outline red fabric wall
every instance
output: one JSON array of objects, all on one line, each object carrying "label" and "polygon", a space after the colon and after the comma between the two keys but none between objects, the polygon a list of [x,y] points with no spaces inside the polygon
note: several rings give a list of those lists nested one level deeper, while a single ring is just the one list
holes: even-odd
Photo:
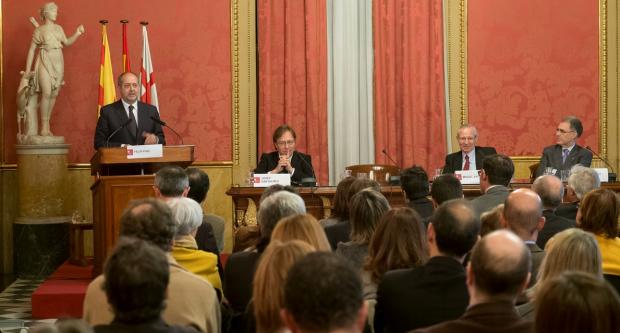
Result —
[{"label": "red fabric wall", "polygon": [[[63,27],[67,35],[71,35],[79,24],[84,24],[86,32],[74,45],[63,49],[65,62],[65,85],[60,92],[52,118],[52,133],[62,135],[71,146],[69,160],[73,163],[87,163],[94,152],[92,141],[97,118],[97,90],[99,79],[99,60],[101,37],[100,19],[109,19],[108,31],[115,76],[122,71],[121,42],[121,19],[129,19],[128,40],[132,71],[139,70],[142,49],[141,20],[148,20],[149,41],[154,67],[162,118],[183,136],[185,143],[196,145],[196,161],[220,161],[231,160],[231,105],[230,0],[147,1],[97,0],[90,1],[56,0],[59,10],[57,22]],[[4,162],[15,163],[16,113],[15,99],[20,71],[24,70],[28,50],[34,28],[28,20],[31,15],[41,22],[38,9],[45,1],[21,0],[19,1],[2,1],[3,105],[5,151]],[[178,139],[166,129],[167,142],[177,144]]]},{"label": "red fabric wall", "polygon": [[544,146],[555,143],[555,129],[562,116],[573,115],[580,117],[584,125],[584,135],[577,142],[582,145],[589,145],[598,151],[599,104],[598,41],[599,30],[598,1],[566,0],[553,0],[541,1],[531,0],[513,1],[477,0],[468,2],[468,59],[469,121],[477,126],[480,134],[479,144],[495,146],[499,152],[510,155],[540,155]]}]

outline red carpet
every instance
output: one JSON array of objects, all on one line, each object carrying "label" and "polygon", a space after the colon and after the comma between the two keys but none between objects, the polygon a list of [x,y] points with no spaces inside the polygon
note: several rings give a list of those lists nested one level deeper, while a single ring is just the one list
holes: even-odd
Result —
[{"label": "red carpet", "polygon": [[83,267],[70,264],[65,262],[42,284],[36,289],[32,295],[31,301],[32,307],[32,319],[60,318],[64,318],[68,317],[81,318],[82,314],[82,308],[84,296],[88,285],[92,279],[92,266]]}]

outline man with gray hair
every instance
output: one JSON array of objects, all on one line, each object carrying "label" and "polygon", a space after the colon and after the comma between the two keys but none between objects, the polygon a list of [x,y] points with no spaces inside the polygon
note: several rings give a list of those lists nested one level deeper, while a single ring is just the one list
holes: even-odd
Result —
[{"label": "man with gray hair", "polygon": [[445,159],[445,165],[443,169],[443,173],[453,173],[459,170],[476,170],[482,168],[482,161],[485,156],[497,154],[497,151],[492,147],[484,147],[476,146],[478,135],[477,129],[472,124],[467,124],[461,126],[457,131],[457,139],[461,150],[447,155]]},{"label": "man with gray hair", "polygon": [[544,227],[539,233],[536,243],[542,249],[544,249],[547,241],[557,233],[566,229],[575,227],[575,221],[556,215],[555,210],[561,204],[564,193],[564,186],[560,179],[552,175],[544,175],[537,178],[532,185],[532,190],[540,196],[543,206],[543,215],[546,221]]},{"label": "man with gray hair", "polygon": [[278,222],[282,219],[289,216],[306,213],[306,208],[303,200],[299,195],[283,190],[274,193],[265,198],[260,204],[257,216],[257,222],[260,232],[260,237],[257,244],[243,251],[234,253],[228,259],[224,276],[224,293],[234,311],[238,313],[244,312],[252,296],[252,282],[256,266],[264,250],[269,243],[272,232]]},{"label": "man with gray hair", "polygon": [[556,214],[571,220],[575,221],[580,202],[587,193],[593,190],[600,188],[600,182],[599,177],[595,170],[585,166],[575,165],[571,170],[571,175],[569,176],[566,193],[565,202],[556,208]]},{"label": "man with gray hair", "polygon": [[549,169],[554,175],[559,176],[561,170],[570,170],[570,168],[578,164],[586,167],[590,167],[592,159],[592,152],[576,144],[576,140],[583,134],[583,126],[580,120],[574,116],[566,116],[558,125],[555,132],[556,140],[556,144],[544,148],[539,165],[536,172],[536,176],[540,176]]}]

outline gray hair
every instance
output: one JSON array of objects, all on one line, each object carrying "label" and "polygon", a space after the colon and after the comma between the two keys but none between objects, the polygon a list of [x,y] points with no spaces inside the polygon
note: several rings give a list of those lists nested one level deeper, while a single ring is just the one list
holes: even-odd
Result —
[{"label": "gray hair", "polygon": [[303,200],[299,195],[285,191],[279,191],[266,198],[261,202],[257,216],[257,222],[260,228],[261,236],[265,238],[269,238],[278,221],[286,217],[299,214],[306,214],[306,208]]},{"label": "gray hair", "polygon": [[597,172],[593,169],[579,165],[576,165],[571,168],[570,176],[568,180],[568,185],[572,188],[575,193],[576,197],[581,201],[585,195],[592,190],[600,188],[600,180]]},{"label": "gray hair", "polygon": [[189,179],[184,169],[178,166],[166,166],[155,173],[154,184],[159,190],[164,197],[180,197],[186,189],[189,188]]},{"label": "gray hair", "polygon": [[544,175],[537,178],[532,185],[531,189],[537,193],[540,197],[543,205],[546,208],[554,208],[558,207],[561,203],[564,195],[564,188],[563,184],[560,179],[552,175]]},{"label": "gray hair", "polygon": [[202,224],[203,214],[201,206],[195,200],[184,197],[180,197],[176,198],[172,198],[166,202],[171,209],[174,222],[177,226],[177,230],[175,236],[176,238],[190,234]]},{"label": "gray hair", "polygon": [[470,124],[463,124],[465,125],[461,125],[457,130],[457,138],[458,140],[461,131],[468,128],[472,129],[475,138],[479,137],[478,136],[478,132],[477,129],[474,125]]}]

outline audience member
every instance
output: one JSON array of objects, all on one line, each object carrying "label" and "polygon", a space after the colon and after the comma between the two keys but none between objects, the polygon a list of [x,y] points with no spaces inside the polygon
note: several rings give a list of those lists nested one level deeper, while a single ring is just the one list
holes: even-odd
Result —
[{"label": "audience member", "polygon": [[337,333],[362,333],[366,318],[366,307],[362,294],[362,288],[359,273],[345,260],[332,253],[318,252],[309,254],[295,263],[288,273],[284,287],[284,308],[281,313],[282,320],[292,333],[309,333],[314,332]]},{"label": "audience member", "polygon": [[330,252],[331,248],[325,234],[324,230],[313,215],[307,214],[298,214],[281,219],[277,224],[272,233],[271,239],[280,241],[281,242],[287,242],[293,240],[301,240],[313,246],[316,250]]},{"label": "audience member", "polygon": [[352,184],[356,179],[352,177],[346,177],[339,182],[336,189],[332,202],[331,214],[329,218],[326,218],[319,221],[322,226],[325,227],[339,223],[348,221],[349,215],[349,211],[347,203],[348,196],[348,192]]},{"label": "audience member", "polygon": [[503,214],[504,204],[500,204],[496,206],[496,207],[489,211],[485,212],[481,215],[481,225],[480,236],[482,237],[494,231],[502,228],[501,223],[501,218]]},{"label": "audience member", "polygon": [[483,212],[487,211],[504,202],[510,192],[507,186],[509,185],[514,173],[514,165],[511,159],[504,155],[491,155],[484,158],[482,168],[480,172],[480,187],[482,195],[472,200],[472,204],[476,213],[479,217]]},{"label": "audience member", "polygon": [[588,192],[600,188],[600,182],[599,177],[595,170],[590,168],[579,165],[576,165],[571,168],[570,175],[568,180],[564,202],[557,207],[556,211],[556,215],[564,217],[572,220],[576,220],[577,212],[581,201]]},{"label": "audience member", "polygon": [[177,263],[189,271],[208,280],[221,294],[222,286],[217,264],[218,258],[212,253],[204,251],[198,249],[194,236],[197,232],[197,228],[202,224],[202,209],[199,203],[189,198],[182,197],[178,198],[172,198],[166,202],[172,211],[173,219],[176,224],[176,232],[174,238],[174,244],[171,253]]},{"label": "audience member", "polygon": [[350,241],[339,243],[335,252],[340,255],[349,260],[357,269],[361,270],[368,254],[368,247],[376,226],[382,215],[390,209],[389,202],[381,193],[371,189],[365,189],[352,196],[350,214],[351,232]]},{"label": "audience member", "polygon": [[170,326],[162,320],[161,314],[166,306],[167,289],[170,275],[166,254],[160,249],[142,240],[122,237],[116,247],[107,260],[104,269],[105,282],[103,286],[109,303],[114,314],[112,323],[93,326],[95,333],[174,332],[199,332],[196,327]]},{"label": "audience member", "polygon": [[34,333],[94,333],[93,329],[82,320],[78,319],[70,319],[59,319],[53,324],[37,324],[33,327],[27,332]]},{"label": "audience member", "polygon": [[540,197],[543,205],[543,215],[546,221],[544,227],[539,233],[536,243],[542,249],[544,249],[547,241],[557,233],[566,229],[575,227],[575,221],[556,215],[555,211],[562,201],[564,194],[564,187],[562,182],[559,178],[552,175],[544,175],[537,178],[532,185],[532,190],[536,192]]},{"label": "audience member", "polygon": [[461,183],[459,179],[453,174],[444,174],[437,177],[432,181],[430,194],[435,207],[437,207],[446,201],[454,199],[459,199],[463,198],[463,188]]},{"label": "audience member", "polygon": [[541,264],[536,284],[527,291],[529,302],[519,305],[517,308],[521,316],[527,319],[534,320],[534,303],[531,299],[535,298],[538,291],[546,283],[566,271],[580,271],[592,274],[602,279],[601,255],[595,238],[591,234],[576,228],[571,228],[558,233],[550,239],[546,248],[546,255]]},{"label": "audience member", "polygon": [[535,332],[540,333],[553,333],[620,332],[620,301],[617,293],[609,284],[593,275],[581,272],[565,272],[549,282],[541,289],[536,298],[537,307],[536,311]]},{"label": "audience member", "polygon": [[[544,226],[546,220],[542,215],[542,203],[540,197],[536,193],[529,189],[518,189],[511,193],[508,197],[505,202],[502,218],[503,225],[520,237],[530,251],[532,263],[531,269],[532,275],[530,282],[530,286],[535,283],[540,265],[546,253],[535,243],[539,232]],[[525,297],[519,298],[519,304],[526,301]]]},{"label": "audience member", "polygon": [[423,218],[429,218],[432,214],[434,209],[432,201],[426,197],[429,195],[429,181],[427,173],[422,167],[413,165],[413,167],[403,170],[400,175],[401,187],[405,194],[408,201],[407,203],[409,207],[413,209]]},{"label": "audience member", "polygon": [[515,333],[530,332],[533,326],[532,322],[524,320],[519,316],[514,306],[516,298],[526,288],[530,275],[530,253],[521,240],[511,232],[504,230],[500,230],[491,233],[484,237],[473,249],[471,260],[467,268],[467,287],[470,298],[468,309],[460,318],[415,331],[420,333],[451,332],[465,333],[470,332],[482,333],[486,332],[501,333]]},{"label": "audience member", "polygon": [[[211,227],[219,252],[223,251],[224,245],[224,238],[225,222],[222,217],[204,212],[202,224],[198,229],[196,236],[196,241],[199,245],[199,249],[207,251],[206,249],[200,246],[200,244],[206,244],[211,238],[208,225]],[[210,182],[208,174],[199,168],[188,168],[185,170],[188,177],[190,188],[186,196],[201,204],[203,204],[206,199],[210,186]]]},{"label": "audience member", "polygon": [[465,271],[462,264],[463,257],[471,250],[479,237],[480,220],[473,210],[470,203],[462,198],[445,202],[435,210],[427,231],[427,240],[430,258],[424,266],[415,268],[396,270],[385,273],[378,287],[375,311],[374,327],[376,332],[403,332],[458,318],[466,309],[469,299],[466,283]]},{"label": "audience member", "polygon": [[600,189],[589,192],[584,198],[577,214],[577,225],[584,230],[593,233],[597,240],[602,256],[602,269],[605,274],[616,275],[620,275],[620,239],[618,236],[618,219],[620,212],[620,200],[617,194],[611,190],[607,189]]},{"label": "audience member", "polygon": [[[167,253],[169,272],[169,282],[167,292],[168,297],[162,317],[166,323],[176,325],[193,325],[197,327],[203,332],[220,332],[221,326],[220,308],[215,290],[208,281],[189,272],[180,266],[169,253],[172,247],[176,226],[169,207],[161,201],[153,199],[132,200],[120,218],[120,236],[133,237],[144,240],[160,248]],[[103,290],[105,284],[105,277],[101,275],[90,283],[86,292],[83,309],[83,319],[92,326],[112,323],[113,317],[110,304]]]},{"label": "audience member", "polygon": [[253,298],[252,303],[253,313],[256,324],[256,333],[268,333],[285,332],[284,327],[284,323],[281,321],[280,314],[284,299],[284,291],[282,287],[285,283],[288,272],[295,262],[297,262],[309,253],[316,251],[314,247],[305,242],[298,240],[293,240],[283,243],[274,239],[269,245],[265,251],[256,270],[253,285]]}]

